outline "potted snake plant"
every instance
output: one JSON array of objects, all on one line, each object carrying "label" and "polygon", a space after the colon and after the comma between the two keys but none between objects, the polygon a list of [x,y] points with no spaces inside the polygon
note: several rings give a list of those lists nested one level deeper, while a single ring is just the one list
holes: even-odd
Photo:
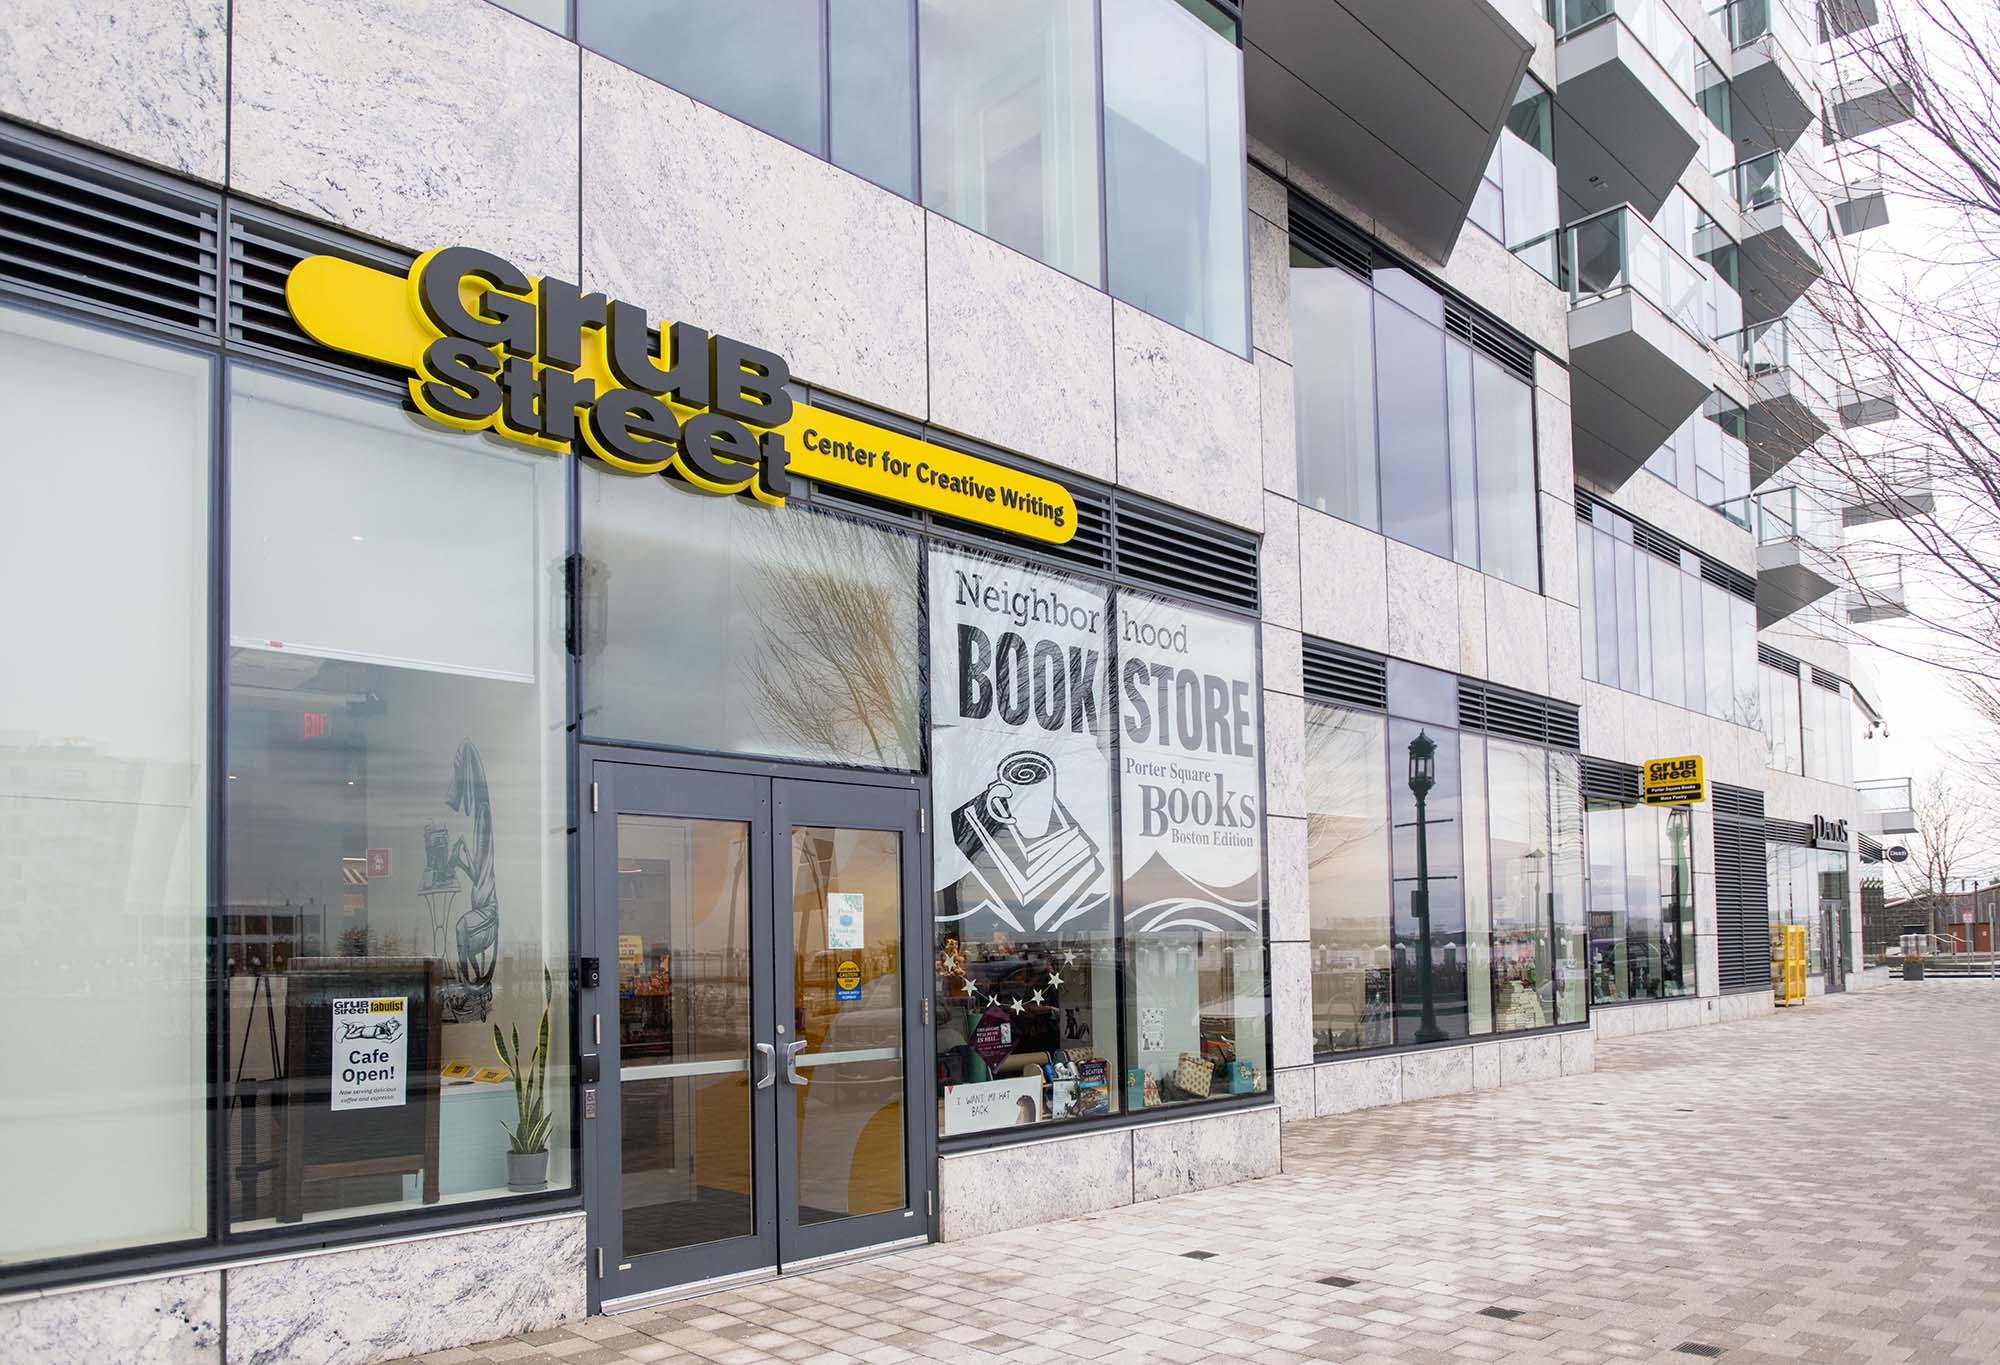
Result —
[{"label": "potted snake plant", "polygon": [[552,975],[544,968],[544,1001],[532,1053],[524,1057],[517,1028],[511,1029],[512,1045],[497,1025],[493,1025],[494,1041],[499,1058],[511,1071],[517,1106],[517,1124],[511,1128],[501,1123],[509,1139],[507,1162],[509,1191],[534,1191],[546,1186],[549,1153],[547,1141],[552,1122],[545,1096],[551,1023]]}]

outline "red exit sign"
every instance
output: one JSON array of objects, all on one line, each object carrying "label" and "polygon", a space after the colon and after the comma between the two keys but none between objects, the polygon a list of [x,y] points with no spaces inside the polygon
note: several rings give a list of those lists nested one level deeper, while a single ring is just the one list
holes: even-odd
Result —
[{"label": "red exit sign", "polygon": [[328,713],[306,712],[302,714],[302,737],[307,740],[330,737],[330,717]]}]

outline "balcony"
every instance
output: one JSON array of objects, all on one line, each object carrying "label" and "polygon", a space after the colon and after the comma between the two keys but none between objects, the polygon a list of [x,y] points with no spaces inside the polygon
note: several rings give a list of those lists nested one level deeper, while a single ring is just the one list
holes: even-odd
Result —
[{"label": "balcony", "polygon": [[1904,447],[1884,451],[1856,461],[1858,466],[1844,495],[1843,524],[1850,527],[1931,514],[1936,506],[1934,479],[1928,452],[1918,447]]},{"label": "balcony", "polygon": [[1852,382],[1841,382],[1836,385],[1836,406],[1843,427],[1851,429],[1876,425],[1895,420],[1900,413],[1894,382],[1886,377],[1855,378]]},{"label": "balcony", "polygon": [[1909,614],[1903,564],[1901,556],[1888,556],[1856,570],[1854,588],[1847,594],[1848,618],[1853,624],[1862,625],[1906,618]]},{"label": "balcony", "polygon": [[1758,545],[1756,592],[1758,628],[1763,630],[1826,597],[1838,589],[1846,577],[1837,553],[1841,532],[1840,517],[1800,488],[1788,486],[1764,491],[1751,498],[1753,522]]},{"label": "balcony", "polygon": [[1569,327],[1575,469],[1612,490],[1623,485],[1699,407],[1709,392],[1710,359],[1700,339],[1704,281],[1700,273],[1680,256],[1629,206],[1620,206],[1516,248],[1525,259],[1547,256],[1550,237],[1555,238],[1558,282],[1572,297]]},{"label": "balcony", "polygon": [[1829,144],[1880,131],[1912,118],[1914,111],[1912,92],[1906,74],[1909,64],[1909,55],[1891,40],[1848,52],[1842,52],[1825,65],[1829,68],[1824,99],[1823,138]]},{"label": "balcony", "polygon": [[1738,334],[1751,401],[1745,409],[1745,437],[1750,453],[1752,486],[1764,484],[1794,458],[1827,434],[1831,426],[1827,395],[1831,385],[1804,348],[1795,346],[1788,319],[1779,319],[1755,324]]},{"label": "balcony", "polygon": [[1341,195],[1369,205],[1379,226],[1438,263],[1449,257],[1534,49],[1534,34],[1519,29],[1509,15],[1527,7],[1498,0],[1430,0],[1419,6],[1400,0],[1262,0],[1244,7],[1243,51],[1249,134]]},{"label": "balcony", "polygon": [[1878,148],[1844,148],[1836,163],[1840,179],[1829,185],[1825,196],[1832,204],[1831,222],[1835,230],[1844,237],[1887,225],[1890,220],[1882,156]]},{"label": "balcony", "polygon": [[1560,191],[1567,202],[1587,212],[1603,206],[1629,202],[1650,220],[1699,150],[1703,118],[1695,101],[1695,46],[1691,36],[1662,0],[1553,0],[1557,41],[1556,140]]},{"label": "balcony", "polygon": [[1819,0],[1818,10],[1819,36],[1822,43],[1863,31],[1879,22],[1878,0]]},{"label": "balcony", "polygon": [[1769,152],[1741,163],[1717,176],[1746,217],[1739,255],[1739,282],[1746,321],[1757,322],[1781,317],[1825,271],[1813,235],[1787,197],[1786,162],[1780,153]]},{"label": "balcony", "polygon": [[1862,831],[1877,835],[1913,834],[1918,832],[1914,806],[1914,788],[1912,778],[1902,778],[1861,780],[1855,784],[1858,798]]},{"label": "balcony", "polygon": [[1814,117],[1812,80],[1799,63],[1815,46],[1792,11],[1791,0],[1712,0],[1711,10],[1732,43],[1731,120],[1736,136],[1760,150],[1785,150],[1798,141]]}]

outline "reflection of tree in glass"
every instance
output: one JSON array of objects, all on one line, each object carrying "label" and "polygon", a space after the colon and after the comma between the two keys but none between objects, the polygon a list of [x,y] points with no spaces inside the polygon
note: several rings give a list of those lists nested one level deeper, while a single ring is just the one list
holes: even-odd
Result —
[{"label": "reflection of tree in glass", "polygon": [[1308,869],[1337,864],[1350,849],[1387,845],[1386,781],[1380,748],[1379,723],[1370,726],[1352,713],[1324,706],[1308,706],[1304,763],[1308,784]]},{"label": "reflection of tree in glass", "polygon": [[779,734],[817,756],[894,767],[916,767],[919,755],[916,644],[916,583],[909,541],[895,534],[835,517],[807,515],[758,518],[749,534],[751,552],[762,569],[750,582],[756,599],[746,604],[760,625],[760,649],[745,665],[760,716]]}]

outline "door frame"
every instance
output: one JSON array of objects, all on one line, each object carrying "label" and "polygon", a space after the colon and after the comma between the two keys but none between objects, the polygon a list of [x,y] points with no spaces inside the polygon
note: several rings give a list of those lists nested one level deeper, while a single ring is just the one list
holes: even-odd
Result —
[{"label": "door frame", "polygon": [[[918,812],[911,877],[919,897],[906,917],[908,969],[905,982],[907,1063],[914,1112],[925,1114],[936,1070],[934,1029],[925,1020],[933,1007],[935,940],[932,834],[929,830],[930,784],[928,774],[722,756],[649,745],[583,739],[574,746],[576,810],[573,844],[571,928],[576,962],[594,955],[600,912],[595,852],[603,822],[616,820],[615,808],[593,811],[593,770],[598,762],[767,779],[878,787],[915,793]],[[617,1182],[599,1150],[607,1114],[602,1087],[616,1084],[614,1051],[610,1064],[588,1036],[590,1015],[605,1011],[603,991],[616,989],[615,964],[600,964],[599,988],[575,986],[571,1034],[573,1151],[579,1166],[585,1213],[587,1302],[590,1313],[602,1312],[606,1301],[657,1301],[685,1295],[709,1280],[729,1280],[761,1272],[722,1272],[671,1286],[606,1295],[608,1265],[599,1270],[597,1229],[617,1212]],[[911,1234],[937,1239],[937,1123],[920,1121],[907,1125],[913,1140],[907,1163],[912,1176],[911,1207],[923,1211],[909,1221]],[[605,1074],[598,1082],[597,1118],[585,1118],[585,1057],[595,1053]],[[780,845],[774,817],[767,806],[764,819],[775,865]],[[616,1015],[614,994],[609,1013]]]}]

